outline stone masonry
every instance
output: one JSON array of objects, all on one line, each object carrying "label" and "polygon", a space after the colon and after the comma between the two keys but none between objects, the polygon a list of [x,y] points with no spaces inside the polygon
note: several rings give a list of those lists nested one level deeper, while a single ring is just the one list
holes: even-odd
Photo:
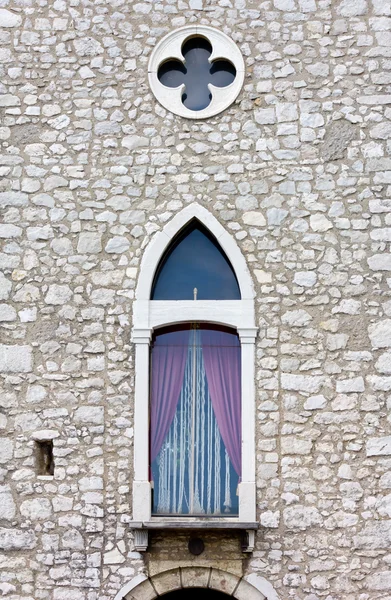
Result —
[{"label": "stone masonry", "polygon": [[[185,206],[195,201],[207,208],[234,237],[249,266],[257,292],[257,504],[260,527],[252,555],[242,555],[236,537],[209,538],[210,558],[237,575],[258,573],[273,586],[281,600],[391,600],[391,0],[0,0],[0,435],[0,592],[6,600],[113,600],[118,591],[135,576],[168,567],[164,534],[155,538],[148,554],[135,552],[130,528],[132,469],[134,350],[131,342],[132,308],[141,257],[152,236]],[[147,69],[150,53],[163,34],[195,22],[221,29],[237,43],[246,62],[246,82],[235,104],[212,119],[194,122],[174,116],[159,105],[148,87]],[[35,442],[53,439],[55,475],[36,475]],[[168,558],[177,565],[187,548],[179,535]]]}]

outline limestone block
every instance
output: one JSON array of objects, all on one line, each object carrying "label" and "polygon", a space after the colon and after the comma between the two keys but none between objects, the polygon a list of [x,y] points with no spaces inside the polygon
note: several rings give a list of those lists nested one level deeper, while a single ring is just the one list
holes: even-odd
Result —
[{"label": "limestone block", "polygon": [[138,586],[132,590],[125,596],[125,600],[155,600],[156,596],[156,593],[150,581],[146,580]]},{"label": "limestone block", "polygon": [[386,456],[391,455],[391,436],[384,436],[386,437],[375,438],[369,439],[366,444],[366,448],[367,456]]},{"label": "limestone block", "polygon": [[282,453],[286,455],[306,455],[310,454],[312,447],[312,441],[308,439],[303,439],[292,436],[283,436],[281,439],[281,445]]},{"label": "limestone block", "polygon": [[130,135],[132,136],[126,136],[122,138],[121,145],[131,151],[136,149],[145,147],[149,146],[149,139],[145,137],[134,135]]},{"label": "limestone block", "polygon": [[255,111],[254,116],[256,123],[261,124],[274,124],[276,121],[275,109],[273,108],[267,108],[263,109],[260,109]]},{"label": "limestone block", "polygon": [[182,585],[185,589],[186,587],[190,588],[192,587],[203,588],[207,588],[210,574],[210,570],[209,569],[186,567],[181,569]]},{"label": "limestone block", "polygon": [[92,424],[99,425],[104,423],[104,408],[95,406],[81,406],[76,409],[74,416],[74,422],[82,424]]},{"label": "limestone block", "polygon": [[15,321],[17,317],[16,310],[10,305],[4,304],[0,304],[0,322],[6,322]]},{"label": "limestone block", "polygon": [[20,507],[20,511],[23,516],[28,519],[35,520],[44,520],[49,518],[52,514],[52,506],[50,501],[46,498],[35,498],[30,500],[26,500],[22,503]]},{"label": "limestone block", "polygon": [[261,512],[260,518],[260,522],[263,527],[270,528],[277,528],[279,527],[280,517],[280,512],[278,511],[264,511],[266,512]]},{"label": "limestone block", "polygon": [[15,517],[16,511],[16,506],[9,485],[0,485],[0,519],[11,520]]},{"label": "limestone block", "polygon": [[16,430],[20,430],[24,432],[33,430],[38,429],[42,427],[42,422],[39,416],[33,412],[28,412],[26,413],[21,413],[16,415],[14,423]]},{"label": "limestone block", "polygon": [[294,276],[294,283],[300,286],[305,287],[310,287],[314,286],[317,280],[317,275],[315,272],[311,271],[304,271],[300,272],[296,272]]},{"label": "limestone block", "polygon": [[7,279],[3,273],[0,273],[0,300],[7,300],[9,296],[10,292],[12,288],[12,282]]},{"label": "limestone block", "polygon": [[379,356],[379,357],[375,364],[375,367],[380,373],[387,374],[391,375],[391,351],[389,351],[385,353]]},{"label": "limestone block", "polygon": [[72,295],[72,291],[69,286],[65,285],[60,285],[54,284],[49,286],[48,292],[45,298],[45,303],[53,305],[62,305],[67,303],[71,299]]},{"label": "limestone block", "polygon": [[386,253],[384,254],[379,254],[368,257],[367,261],[369,266],[371,270],[378,271],[391,271],[391,254]]},{"label": "limestone block", "polygon": [[31,530],[19,530],[14,528],[10,529],[4,528],[0,528],[0,548],[6,551],[23,550],[28,550],[33,549],[36,545],[36,538],[34,532]]},{"label": "limestone block", "polygon": [[355,546],[358,549],[372,550],[381,549],[389,549],[391,542],[391,520],[384,520],[380,521],[371,521],[366,523],[362,531],[353,538]]},{"label": "limestone block", "polygon": [[[20,192],[9,191],[7,192],[0,192],[0,207],[13,206],[24,206],[28,204],[28,194]],[[1,22],[1,8],[0,10],[0,24]]]},{"label": "limestone block", "polygon": [[308,398],[304,404],[304,409],[307,410],[317,410],[325,408],[327,404],[327,399],[322,395],[318,395],[316,396],[312,396]]},{"label": "limestone block", "polygon": [[14,345],[10,346],[4,345],[0,345],[0,372],[7,373],[27,373],[32,371],[32,349],[30,346]]},{"label": "limestone block", "polygon": [[21,236],[23,231],[21,227],[11,224],[0,224],[0,238],[6,238],[4,239],[13,238],[17,238]]},{"label": "limestone block", "polygon": [[265,599],[265,596],[261,595],[259,591],[247,582],[242,579],[239,584],[238,588],[235,592],[235,598],[238,600],[256,600]]},{"label": "limestone block", "polygon": [[384,571],[370,575],[366,578],[364,587],[369,590],[378,591],[387,591],[391,592],[391,570],[387,570],[389,571]]},{"label": "limestone block", "polygon": [[342,380],[337,381],[336,386],[336,391],[339,393],[362,392],[365,390],[365,386],[363,378],[361,376],[359,377]]},{"label": "limestone block", "polygon": [[345,17],[351,17],[356,16],[363,15],[367,13],[367,4],[366,0],[342,0],[342,1],[337,8],[337,13]]},{"label": "limestone block", "polygon": [[158,574],[153,577],[153,585],[159,595],[161,595],[181,588],[181,580],[180,573],[179,569],[169,571]]},{"label": "limestone block", "polygon": [[263,215],[260,211],[251,211],[243,213],[242,218],[244,223],[248,225],[251,225],[257,227],[262,227],[266,225],[266,221],[264,216]]},{"label": "limestone block", "polygon": [[281,384],[283,389],[288,390],[300,391],[312,393],[318,393],[325,381],[325,378],[321,376],[308,376],[284,373],[281,376]]},{"label": "limestone block", "polygon": [[109,240],[105,247],[105,251],[108,253],[114,253],[119,254],[127,251],[130,247],[130,243],[128,239],[124,237],[120,236],[115,236]]},{"label": "limestone block", "polygon": [[316,214],[310,216],[310,226],[313,231],[320,232],[324,232],[332,228],[333,226],[331,222],[322,214]]},{"label": "limestone block", "polygon": [[237,576],[233,574],[213,568],[210,576],[209,587],[213,589],[218,590],[231,596],[237,586],[239,580]]},{"label": "limestone block", "polygon": [[120,564],[124,563],[126,559],[117,548],[115,548],[110,551],[104,553],[103,558],[104,565],[105,564]]},{"label": "limestone block", "polygon": [[70,528],[63,534],[62,539],[62,545],[64,548],[68,548],[72,550],[84,550],[84,541],[83,537],[80,532],[75,529]]},{"label": "limestone block", "polygon": [[302,309],[297,310],[289,311],[282,315],[282,323],[293,327],[303,327],[307,325],[312,319],[311,315],[306,311]]},{"label": "limestone block", "polygon": [[311,506],[307,507],[302,505],[294,505],[286,508],[283,512],[284,521],[287,528],[291,530],[304,530],[310,527],[321,525],[323,520],[317,508]]},{"label": "limestone block", "polygon": [[22,16],[4,8],[0,8],[0,21],[1,27],[8,28],[12,28],[20,26],[22,22]]},{"label": "limestone block", "polygon": [[77,251],[82,254],[95,254],[99,253],[102,249],[102,240],[101,242],[102,235],[98,232],[82,232],[79,236]]},{"label": "limestone block", "polygon": [[63,587],[55,587],[53,591],[53,600],[86,600],[86,592],[79,590],[74,587],[73,588]]},{"label": "limestone block", "polygon": [[380,348],[391,347],[391,319],[386,319],[370,325],[369,324],[368,331],[369,337],[374,348]]},{"label": "limestone block", "polygon": [[332,123],[326,130],[326,134],[320,152],[322,158],[326,161],[331,161],[344,158],[347,148],[353,139],[354,140],[358,135],[358,128],[348,121],[342,119]]}]

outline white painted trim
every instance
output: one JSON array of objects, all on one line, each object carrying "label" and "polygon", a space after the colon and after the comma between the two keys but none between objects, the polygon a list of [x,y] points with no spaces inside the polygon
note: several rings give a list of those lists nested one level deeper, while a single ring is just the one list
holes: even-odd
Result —
[{"label": "white painted trim", "polygon": [[[182,322],[199,321],[219,324],[235,328],[240,336],[242,352],[242,479],[239,485],[239,521],[244,522],[256,522],[255,465],[255,373],[254,366],[256,333],[254,307],[254,288],[245,260],[234,240],[209,211],[195,203],[179,212],[150,243],[144,251],[134,305],[132,340],[136,347],[135,380],[134,450],[133,513],[133,520],[137,522],[147,522],[151,520],[151,486],[149,480],[148,458],[149,454],[149,344],[153,331],[160,327]],[[239,283],[242,299],[222,301],[149,301],[154,276],[160,261],[170,243],[188,222],[196,217],[216,238],[230,261]]]},{"label": "white painted trim", "polygon": [[140,272],[136,293],[136,300],[149,300],[155,273],[161,258],[167,248],[179,232],[192,220],[196,219],[207,228],[216,239],[226,255],[237,277],[242,300],[254,299],[255,293],[251,276],[245,260],[233,237],[229,234],[214,216],[205,208],[197,203],[192,203],[183,209],[156,234],[145,250],[141,263]]},{"label": "white painted trim", "polygon": [[261,576],[255,573],[253,573],[244,577],[244,581],[245,580],[256,589],[264,595],[267,600],[279,600],[279,598],[271,583]]},{"label": "white painted trim", "polygon": [[122,587],[116,595],[114,599],[115,600],[123,600],[123,599],[131,590],[135,588],[148,579],[148,577],[144,574],[139,574],[133,578]]},{"label": "white painted trim", "polygon": [[[152,52],[148,69],[149,82],[153,93],[159,102],[169,111],[179,116],[191,119],[203,119],[214,116],[224,110],[235,101],[240,92],[244,82],[245,68],[242,55],[236,44],[224,33],[211,27],[199,25],[181,27],[168,34],[160,40]],[[212,97],[210,104],[204,109],[197,111],[186,108],[182,102],[182,96],[184,89],[184,84],[174,88],[167,87],[160,82],[158,76],[159,67],[168,60],[175,59],[183,63],[184,59],[181,49],[184,43],[189,37],[199,36],[207,39],[212,47],[212,54],[208,59],[210,63],[217,59],[224,59],[230,61],[236,69],[236,75],[234,80],[230,85],[223,87],[218,87],[208,84]]]}]

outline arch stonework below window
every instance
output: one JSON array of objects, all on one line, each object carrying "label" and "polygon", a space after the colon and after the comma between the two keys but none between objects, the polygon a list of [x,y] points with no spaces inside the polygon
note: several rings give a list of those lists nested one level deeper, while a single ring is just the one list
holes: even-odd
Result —
[{"label": "arch stonework below window", "polygon": [[270,582],[255,573],[242,577],[215,568],[199,567],[184,567],[162,572],[150,577],[143,574],[137,576],[127,583],[117,594],[114,600],[153,600],[177,590],[193,588],[203,588],[218,591],[238,600],[279,600],[278,596]]}]

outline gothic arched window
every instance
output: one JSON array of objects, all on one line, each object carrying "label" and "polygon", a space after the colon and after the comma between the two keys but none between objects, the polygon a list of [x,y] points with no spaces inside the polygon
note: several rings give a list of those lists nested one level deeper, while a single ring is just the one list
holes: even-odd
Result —
[{"label": "gothic arched window", "polygon": [[[254,346],[256,331],[254,323],[254,292],[246,264],[233,239],[207,210],[194,203],[184,209],[157,235],[147,248],[142,261],[134,308],[133,340],[136,348],[133,509],[134,529],[139,531],[162,526],[175,516],[175,523],[188,528],[207,516],[207,527],[218,526],[232,526],[233,521],[244,528],[255,528],[255,467]],[[197,520],[185,522],[190,515]]]}]

